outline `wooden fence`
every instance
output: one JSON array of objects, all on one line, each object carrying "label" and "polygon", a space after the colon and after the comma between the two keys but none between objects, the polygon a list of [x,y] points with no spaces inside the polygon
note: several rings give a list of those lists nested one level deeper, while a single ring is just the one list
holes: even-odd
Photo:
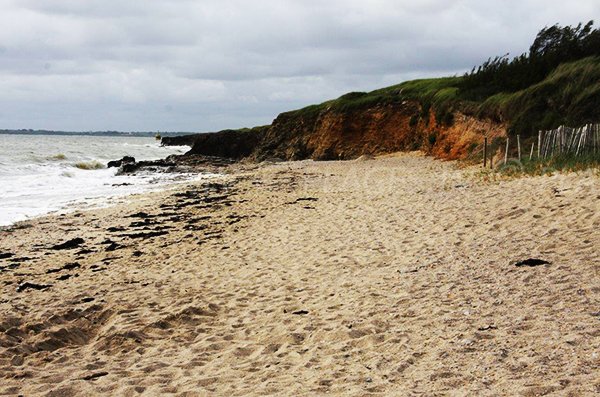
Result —
[{"label": "wooden fence", "polygon": [[546,158],[558,155],[570,155],[579,156],[600,153],[600,124],[590,124],[577,128],[573,128],[562,126],[554,130],[544,132],[540,131],[538,135],[538,148],[537,153],[539,158]]},{"label": "wooden fence", "polygon": [[[577,156],[600,155],[600,124],[588,124],[584,126],[576,128],[561,126],[553,130],[543,131],[539,131],[537,142],[528,140],[531,146],[526,148],[522,147],[522,143],[519,135],[516,136],[516,159],[519,160],[528,155],[529,159],[533,159],[535,154],[539,158],[549,158],[561,155]],[[489,153],[489,166],[493,169],[493,157],[495,152],[494,148],[488,148],[488,138],[484,136],[483,159],[483,166],[487,167]],[[515,148],[515,143],[508,137],[505,142],[504,157],[504,164],[507,164],[509,157],[509,151],[514,154]]]}]

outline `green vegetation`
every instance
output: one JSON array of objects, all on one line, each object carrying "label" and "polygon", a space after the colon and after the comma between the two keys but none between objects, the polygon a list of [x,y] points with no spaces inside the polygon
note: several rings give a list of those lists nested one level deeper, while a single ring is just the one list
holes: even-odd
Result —
[{"label": "green vegetation", "polygon": [[538,130],[552,129],[562,125],[574,126],[600,121],[600,34],[600,30],[593,29],[593,21],[584,25],[580,24],[575,27],[554,25],[540,30],[528,53],[510,60],[505,56],[491,59],[463,76],[414,80],[369,92],[351,92],[336,99],[284,114],[293,117],[309,117],[315,120],[321,112],[326,110],[344,113],[360,111],[370,107],[401,103],[406,100],[419,101],[421,112],[411,118],[409,125],[416,127],[421,119],[427,125],[430,110],[434,111],[438,124],[452,125],[455,110],[480,118],[487,118],[497,122],[507,122],[509,134],[519,134],[525,138],[536,135]]},{"label": "green vegetation", "polygon": [[507,55],[490,59],[476,69],[465,75],[460,87],[464,97],[473,100],[480,101],[500,92],[514,92],[525,89],[544,80],[549,75],[561,64],[600,55],[600,31],[593,28],[593,21],[589,21],[584,27],[581,23],[575,27],[567,26],[563,27],[556,25],[542,29],[538,34],[528,52],[509,60]]},{"label": "green vegetation", "polygon": [[556,171],[569,172],[575,172],[593,168],[600,170],[600,157],[597,155],[590,154],[585,156],[565,155],[561,155],[549,158],[542,158],[524,159],[520,161],[513,159],[498,167],[496,171],[505,176],[517,176],[530,175],[534,176],[551,174]]}]

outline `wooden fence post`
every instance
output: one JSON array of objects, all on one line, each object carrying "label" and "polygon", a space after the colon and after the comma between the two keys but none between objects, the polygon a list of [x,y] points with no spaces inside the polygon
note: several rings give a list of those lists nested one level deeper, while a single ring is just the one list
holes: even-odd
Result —
[{"label": "wooden fence post", "polygon": [[504,164],[506,165],[508,158],[509,142],[509,138],[507,135],[506,143],[505,156],[504,160]]},{"label": "wooden fence post", "polygon": [[535,142],[533,142],[531,148],[529,159],[531,160],[532,159],[535,145]]},{"label": "wooden fence post", "polygon": [[518,160],[521,161],[521,150],[520,135],[517,134],[517,138],[518,154]]},{"label": "wooden fence post", "polygon": [[537,153],[537,157],[540,158],[541,152],[542,136],[542,132],[541,129],[538,133],[538,144]]},{"label": "wooden fence post", "polygon": [[487,156],[488,140],[487,136],[485,137],[484,138],[484,150],[483,154],[484,160],[483,167],[486,168],[487,166]]}]

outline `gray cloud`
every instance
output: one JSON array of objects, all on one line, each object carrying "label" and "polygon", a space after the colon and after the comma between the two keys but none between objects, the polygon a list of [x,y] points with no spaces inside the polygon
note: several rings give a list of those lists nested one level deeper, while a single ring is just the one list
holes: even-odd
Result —
[{"label": "gray cloud", "polygon": [[440,0],[403,1],[383,0],[331,0],[327,2],[312,0],[202,0],[128,0],[0,0],[0,128],[44,128],[79,130],[102,129],[137,130],[209,130],[269,123],[279,112],[336,97],[348,91],[369,90],[413,78],[462,73],[491,56],[525,52],[539,28],[556,23],[573,24],[600,17],[600,4],[595,0],[582,0],[575,3],[533,0],[512,1]]}]

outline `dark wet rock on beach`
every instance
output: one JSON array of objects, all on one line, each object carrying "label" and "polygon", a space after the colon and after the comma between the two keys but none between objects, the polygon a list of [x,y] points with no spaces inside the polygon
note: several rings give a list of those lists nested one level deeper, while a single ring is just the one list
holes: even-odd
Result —
[{"label": "dark wet rock on beach", "polygon": [[19,284],[16,290],[18,292],[23,292],[29,289],[38,290],[44,290],[51,287],[53,285],[39,284],[27,282],[22,282],[24,283]]},{"label": "dark wet rock on beach", "polygon": [[136,162],[135,158],[130,156],[124,156],[123,158],[119,160],[109,161],[107,165],[107,168],[111,168],[113,167],[117,168],[122,166],[123,164],[134,163]]},{"label": "dark wet rock on beach", "polygon": [[84,243],[84,239],[80,238],[74,238],[63,243],[52,246],[50,249],[55,250],[63,250],[76,248],[80,246],[80,245]]},{"label": "dark wet rock on beach", "polygon": [[533,267],[552,264],[550,262],[542,259],[534,258],[528,258],[528,259],[520,261],[515,262],[514,265],[517,267]]},{"label": "dark wet rock on beach", "polygon": [[185,155],[171,155],[166,158],[152,161],[142,161],[122,162],[119,166],[118,175],[129,174],[133,174],[139,172],[157,172],[174,173],[197,172],[215,172],[221,168],[236,163],[231,159],[211,156],[187,154]]}]

